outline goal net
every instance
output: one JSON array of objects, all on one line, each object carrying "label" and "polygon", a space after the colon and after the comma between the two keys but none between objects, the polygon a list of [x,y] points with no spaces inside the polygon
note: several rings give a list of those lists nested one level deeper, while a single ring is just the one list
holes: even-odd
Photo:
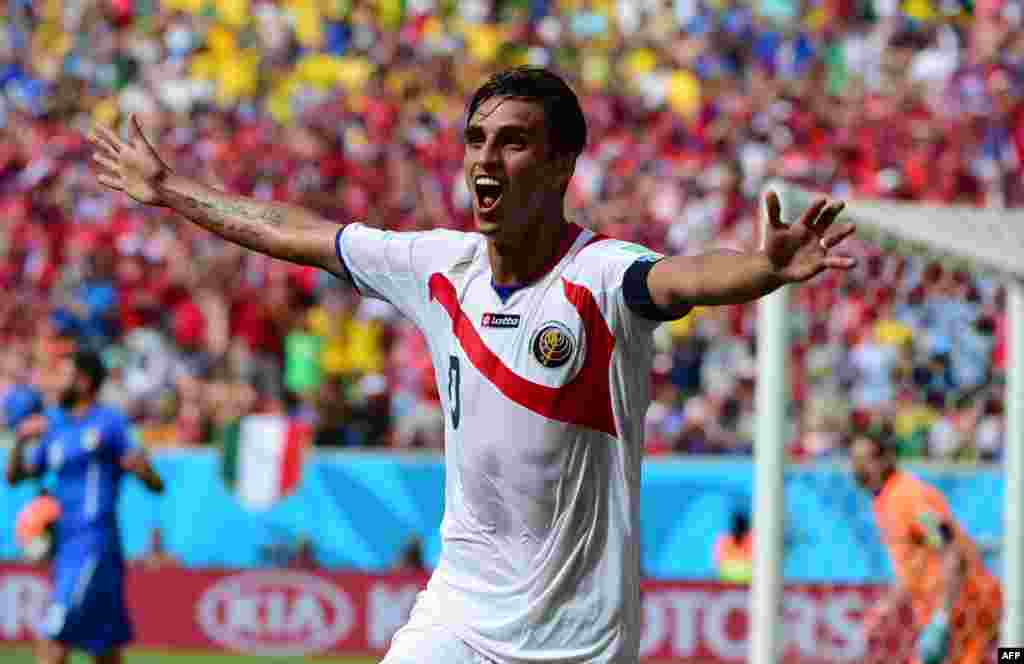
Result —
[{"label": "goal net", "polygon": [[[757,348],[786,349],[788,389],[779,389],[779,425],[759,411],[757,439],[783,441],[783,498],[776,503],[755,498],[754,508],[778,513],[755,515],[755,524],[779,528],[777,555],[756,558],[753,631],[772,631],[772,639],[751,641],[751,661],[919,662],[923,640],[942,632],[936,628],[942,607],[949,619],[941,662],[988,662],[993,657],[1001,629],[1020,639],[1020,564],[1022,534],[1016,515],[1021,512],[1020,381],[1012,370],[1012,310],[1017,280],[1024,276],[1024,212],[918,205],[887,201],[852,200],[842,218],[859,226],[851,251],[859,258],[859,266],[848,274],[828,274],[787,293],[778,333],[785,341],[782,347],[762,328]],[[864,434],[886,437],[904,477],[924,484],[889,485],[878,496],[859,484],[849,460],[852,443]],[[827,616],[810,629],[792,590],[805,583],[825,587],[821,592],[848,598],[838,604],[849,622]],[[820,194],[777,181],[785,220],[796,219]],[[777,575],[786,591],[773,597],[770,582],[758,586],[757,577]],[[757,610],[758,601],[781,603],[774,625],[768,625],[772,611]],[[758,456],[759,478],[771,476],[770,457]],[[775,644],[776,658],[756,652],[758,644]],[[775,438],[765,427],[782,429]]]}]

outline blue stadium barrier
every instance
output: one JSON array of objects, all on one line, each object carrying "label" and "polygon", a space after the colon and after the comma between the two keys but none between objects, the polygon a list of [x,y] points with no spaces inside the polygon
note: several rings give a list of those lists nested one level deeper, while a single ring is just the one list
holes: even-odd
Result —
[{"label": "blue stadium barrier", "polygon": [[[271,564],[273,550],[294,546],[301,537],[311,541],[317,559],[326,567],[376,571],[390,569],[411,537],[420,537],[428,565],[436,561],[440,546],[438,529],[443,509],[443,467],[439,456],[350,452],[317,454],[308,459],[299,488],[266,512],[251,512],[241,505],[220,479],[219,455],[211,450],[165,452],[153,460],[168,486],[164,496],[151,496],[133,479],[125,484],[120,506],[124,545],[129,558],[143,554],[155,526],[163,530],[165,547],[187,565],[201,567],[256,567]],[[712,551],[716,537],[728,527],[733,510],[750,508],[752,492],[752,466],[749,460],[684,459],[646,461],[642,478],[641,520],[644,574],[654,578],[714,579]],[[876,582],[891,579],[891,570],[871,518],[869,496],[856,488],[848,470],[831,465],[790,467],[786,476],[786,538],[785,577],[792,582]],[[952,469],[910,467],[911,471],[940,487],[966,529],[982,541],[999,541],[1002,531],[1003,480],[998,468]],[[36,486],[0,487],[0,558],[17,558],[12,528],[19,508],[35,494]]]}]

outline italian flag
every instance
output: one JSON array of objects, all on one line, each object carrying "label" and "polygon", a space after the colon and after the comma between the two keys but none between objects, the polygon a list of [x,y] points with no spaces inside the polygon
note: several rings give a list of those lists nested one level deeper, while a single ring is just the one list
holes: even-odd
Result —
[{"label": "italian flag", "polygon": [[227,425],[222,433],[222,474],[227,485],[232,488],[241,502],[251,509],[266,510],[293,491],[300,481],[304,450],[312,439],[312,427],[296,419],[278,415],[250,415]]}]

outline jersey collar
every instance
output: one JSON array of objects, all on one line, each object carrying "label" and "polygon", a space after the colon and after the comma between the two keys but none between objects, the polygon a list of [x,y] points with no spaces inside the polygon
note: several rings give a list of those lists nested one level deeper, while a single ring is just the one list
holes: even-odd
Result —
[{"label": "jersey collar", "polygon": [[886,480],[882,487],[878,492],[874,494],[874,501],[877,503],[884,503],[889,495],[899,483],[899,479],[902,475],[901,471],[894,469]]},{"label": "jersey collar", "polygon": [[493,273],[491,279],[491,286],[503,301],[516,291],[537,281],[552,271],[567,255],[584,229],[580,226],[572,222],[564,222],[558,249],[549,261],[532,276],[519,283],[510,286],[502,287],[495,285],[493,279]]}]

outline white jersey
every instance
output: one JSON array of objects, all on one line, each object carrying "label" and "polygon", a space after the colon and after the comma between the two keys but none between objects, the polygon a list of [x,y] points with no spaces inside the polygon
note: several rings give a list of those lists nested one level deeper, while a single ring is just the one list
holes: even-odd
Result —
[{"label": "white jersey", "polygon": [[644,415],[648,406],[655,322],[638,316],[627,307],[621,288],[627,267],[654,254],[637,245],[605,238],[569,224],[556,263],[541,277],[503,302],[492,285],[486,239],[480,234],[439,230],[411,233],[384,232],[353,223],[338,236],[338,251],[361,294],[387,300],[418,325],[429,345],[446,416],[446,489],[440,561],[425,591],[457,636],[496,663],[543,662],[636,663],[638,656],[640,625],[639,579],[640,567],[639,504]]}]

